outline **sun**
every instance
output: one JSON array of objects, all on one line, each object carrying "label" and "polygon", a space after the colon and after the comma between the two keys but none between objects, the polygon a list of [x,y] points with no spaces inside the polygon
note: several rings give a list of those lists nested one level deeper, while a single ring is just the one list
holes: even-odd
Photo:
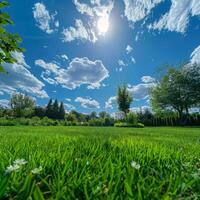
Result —
[{"label": "sun", "polygon": [[109,27],[109,19],[107,15],[104,16],[101,17],[101,19],[100,17],[97,23],[97,27],[100,35],[103,35],[108,31]]}]

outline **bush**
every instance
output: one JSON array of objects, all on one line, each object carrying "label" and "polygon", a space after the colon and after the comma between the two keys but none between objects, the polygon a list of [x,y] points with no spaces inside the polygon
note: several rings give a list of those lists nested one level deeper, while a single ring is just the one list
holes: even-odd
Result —
[{"label": "bush", "polygon": [[131,127],[140,128],[144,128],[144,124],[141,123],[133,124],[122,122],[117,122],[119,123],[115,123],[114,126],[117,127]]},{"label": "bush", "polygon": [[130,112],[127,114],[126,121],[128,124],[137,124],[138,120],[137,114],[133,113],[134,112]]},{"label": "bush", "polygon": [[104,124],[104,119],[98,118],[100,119],[97,118],[95,119],[93,119],[89,120],[89,126],[103,126]]},{"label": "bush", "polygon": [[138,123],[133,127],[140,128],[144,128],[145,127],[144,124],[140,123]]},{"label": "bush", "polygon": [[15,126],[16,124],[16,122],[14,120],[10,119],[0,118],[0,126]]}]

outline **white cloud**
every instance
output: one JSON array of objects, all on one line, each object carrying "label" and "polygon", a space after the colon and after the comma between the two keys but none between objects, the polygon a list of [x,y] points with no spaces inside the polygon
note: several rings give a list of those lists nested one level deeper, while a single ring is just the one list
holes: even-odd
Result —
[{"label": "white cloud", "polygon": [[44,84],[33,75],[29,70],[30,68],[25,61],[24,56],[22,53],[13,53],[13,56],[19,61],[18,63],[10,64],[4,64],[4,67],[8,74],[0,73],[0,92],[3,93],[7,93],[9,94],[18,91],[20,91],[32,94],[40,98],[44,98],[48,97],[47,93],[43,90]]},{"label": "white cloud", "polygon": [[91,17],[97,16],[99,17],[107,15],[109,15],[113,8],[114,4],[115,3],[111,0],[108,0],[106,1],[107,3],[103,5],[103,4],[100,3],[100,1],[97,1],[91,0],[91,4],[95,5],[93,7],[88,5],[89,4],[84,3],[80,3],[80,1],[78,0],[74,0],[74,4],[76,7],[76,8],[81,14],[85,14]]},{"label": "white cloud", "polygon": [[67,61],[69,59],[67,55],[65,54],[61,55],[61,57],[62,59]]},{"label": "white cloud", "polygon": [[56,64],[51,62],[50,63],[46,63],[44,60],[40,59],[39,59],[35,61],[35,65],[38,66],[39,66],[46,70],[55,74],[57,74],[59,69],[61,68]]},{"label": "white cloud", "polygon": [[99,102],[93,99],[89,98],[90,99],[86,98],[78,97],[75,99],[75,103],[76,102],[80,103],[82,107],[92,109],[100,108]]},{"label": "white cloud", "polygon": [[133,112],[137,112],[135,113],[139,112],[142,112],[143,113],[147,110],[151,112],[152,112],[152,107],[148,106],[143,106],[139,107],[133,107],[129,109]]},{"label": "white cloud", "polygon": [[88,85],[92,88],[98,88],[101,86],[101,82],[106,78],[109,77],[109,73],[105,66],[103,64],[101,60],[92,61],[90,60],[86,57],[82,58],[74,58],[70,63],[68,68],[66,69],[60,69],[57,77],[56,78],[57,82],[61,84],[62,86],[67,88],[70,89],[74,89],[84,84]]},{"label": "white cloud", "polygon": [[65,98],[66,101],[71,102],[71,99],[69,98]]},{"label": "white cloud", "polygon": [[87,21],[87,25],[83,24],[83,23],[80,19],[76,19],[75,26],[70,26],[70,27],[63,30],[63,42],[70,42],[75,40],[88,41],[95,43],[99,38],[98,37],[98,36],[102,35],[97,32],[98,21],[100,17],[105,17],[107,18],[109,22],[109,17],[114,5],[114,3],[112,0],[108,0],[103,3],[103,4],[98,0],[90,0],[90,4],[82,3],[78,0],[73,0],[74,5],[75,5],[78,12],[85,15],[89,17],[89,20]]},{"label": "white cloud", "polygon": [[59,22],[54,20],[54,18],[56,14],[50,14],[46,7],[43,3],[38,3],[40,2],[36,3],[35,2],[33,9],[33,15],[37,23],[37,25],[40,29],[44,31],[48,34],[50,34],[54,32],[59,26]]},{"label": "white cloud", "polygon": [[132,52],[133,50],[133,48],[129,45],[127,45],[126,50],[127,55],[128,54]]},{"label": "white cloud", "polygon": [[75,110],[75,106],[73,106],[73,105],[68,103],[64,103],[65,109],[69,111],[70,110]]},{"label": "white cloud", "polygon": [[134,23],[143,19],[148,15],[149,15],[152,9],[157,5],[163,1],[164,0],[124,0],[125,8],[125,9],[124,13],[128,20],[134,22]]},{"label": "white cloud", "polygon": [[198,47],[194,49],[194,50],[191,54],[191,63],[193,64],[197,63],[195,64],[200,64],[200,44]]},{"label": "white cloud", "polygon": [[134,85],[130,87],[128,87],[128,91],[132,94],[134,99],[137,100],[147,99],[149,96],[149,89],[154,86],[155,86],[156,83],[155,82],[154,83],[155,79],[149,76],[143,76],[141,79],[142,83],[140,83],[136,85]]},{"label": "white cloud", "polygon": [[9,100],[5,99],[1,99],[0,102],[0,108],[3,107],[4,108],[8,108],[9,106]]},{"label": "white cloud", "polygon": [[47,70],[45,71],[43,71],[41,75],[41,78],[50,84],[55,85],[57,85],[58,84],[56,80],[52,77],[51,76],[51,72]]},{"label": "white cloud", "polygon": [[123,60],[119,59],[118,61],[118,65],[121,66],[126,66],[126,65]]},{"label": "white cloud", "polygon": [[160,30],[165,29],[170,31],[174,31],[178,32],[183,33],[185,32],[189,23],[190,17],[196,16],[200,15],[200,1],[198,0],[171,0],[171,4],[172,3],[169,11],[162,16],[160,20],[149,26],[150,29],[156,29]]},{"label": "white cloud", "polygon": [[131,62],[134,64],[136,64],[136,61],[134,57],[131,57]]},{"label": "white cloud", "polygon": [[108,109],[113,109],[113,104],[115,104],[117,100],[117,97],[116,96],[111,96],[106,102],[105,104],[105,108]]},{"label": "white cloud", "polygon": [[76,19],[75,23],[75,27],[72,27],[72,26],[63,30],[62,35],[63,33],[63,37],[62,41],[65,42],[70,42],[76,40],[76,39],[84,41],[90,41],[94,43],[98,40],[97,39],[93,31],[89,29],[87,31],[87,29],[83,24],[83,23],[80,19]]},{"label": "white cloud", "polygon": [[154,78],[150,76],[144,76],[141,78],[142,82],[146,83],[150,83],[155,82],[155,78]]}]

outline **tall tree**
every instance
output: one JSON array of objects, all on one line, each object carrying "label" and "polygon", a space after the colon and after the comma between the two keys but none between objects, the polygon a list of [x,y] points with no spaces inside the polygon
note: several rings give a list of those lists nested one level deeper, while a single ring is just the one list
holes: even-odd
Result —
[{"label": "tall tree", "polygon": [[12,110],[13,110],[15,117],[26,117],[31,116],[31,115],[33,112],[33,110],[35,106],[35,101],[30,97],[21,93],[15,93],[17,94],[13,94],[10,100],[10,105]]},{"label": "tall tree", "polygon": [[90,119],[94,119],[97,118],[97,114],[94,110],[93,112],[91,112],[89,117]]},{"label": "tall tree", "polygon": [[52,99],[50,99],[46,107],[46,115],[48,118],[52,118],[53,116],[53,103]]},{"label": "tall tree", "polygon": [[65,115],[65,111],[63,102],[61,102],[59,108],[58,115],[58,119],[64,119]]},{"label": "tall tree", "polygon": [[53,108],[52,113],[53,111],[52,115],[53,120],[54,119],[58,119],[59,117],[59,107],[58,100],[56,99],[53,104],[52,110]]},{"label": "tall tree", "polygon": [[126,85],[124,83],[124,85],[120,87],[119,85],[118,89],[117,100],[118,105],[118,109],[123,112],[125,113],[126,116],[129,111],[130,107],[130,106],[133,100],[133,99],[130,93],[127,89]]},{"label": "tall tree", "polygon": [[23,49],[19,47],[19,43],[22,41],[20,37],[16,34],[12,34],[7,32],[5,28],[5,26],[9,24],[12,25],[13,25],[13,23],[8,14],[4,12],[2,12],[2,9],[10,5],[9,4],[9,3],[5,1],[1,1],[0,4],[0,72],[4,72],[3,64],[6,63],[15,63],[16,61],[17,60],[13,57],[12,52],[16,51],[17,52],[22,52],[23,50]]},{"label": "tall tree", "polygon": [[99,117],[103,119],[110,116],[109,115],[107,112],[103,111],[101,112],[99,112]]},{"label": "tall tree", "polygon": [[[164,110],[170,110],[172,109],[178,112],[179,114],[180,119],[180,123],[183,124],[187,122],[187,117],[189,113],[189,109],[199,104],[200,102],[200,94],[199,90],[200,82],[200,72],[197,67],[195,68],[190,68],[193,66],[189,65],[185,65],[178,69],[176,69],[172,68],[168,70],[167,74],[163,76],[156,86],[151,90],[151,100],[152,106],[154,109],[154,111],[158,112]],[[191,69],[193,69],[193,72],[191,72]]]}]

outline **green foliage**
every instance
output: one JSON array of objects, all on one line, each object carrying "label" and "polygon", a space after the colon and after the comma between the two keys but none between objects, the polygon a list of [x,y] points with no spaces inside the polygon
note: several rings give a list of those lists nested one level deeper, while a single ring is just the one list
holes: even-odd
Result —
[{"label": "green foliage", "polygon": [[[200,163],[199,159],[200,155],[199,140],[200,132],[200,128],[146,128],[142,129],[89,127],[1,127],[0,136],[0,199],[109,199],[152,199],[156,200],[167,199],[200,199],[200,178],[199,169]],[[24,159],[28,162],[21,166],[18,171],[5,174],[5,171],[8,166],[13,164],[16,159]],[[41,167],[42,167],[38,174],[33,174],[31,170]],[[132,164],[132,160],[141,166],[138,170]]]},{"label": "green foliage", "polygon": [[58,119],[63,120],[65,116],[65,111],[63,102],[60,103],[60,106],[57,99],[53,102],[53,101],[54,100],[50,99],[46,107],[46,111],[45,116],[47,116],[49,118],[54,119]]},{"label": "green foliage", "polygon": [[23,50],[23,49],[19,47],[19,43],[22,41],[18,34],[14,34],[8,33],[5,28],[9,23],[9,25],[13,25],[13,23],[8,14],[2,11],[5,7],[9,6],[9,3],[5,1],[0,1],[0,72],[4,72],[5,71],[3,65],[5,63],[13,63],[17,62],[15,58],[13,57],[12,53],[15,52],[22,52]]},{"label": "green foliage", "polygon": [[12,110],[13,110],[15,118],[16,117],[30,117],[32,114],[34,110],[35,105],[35,101],[30,97],[21,93],[16,93],[14,94],[13,94],[10,100],[10,105]]},{"label": "green foliage", "polygon": [[178,69],[170,68],[166,74],[162,78],[158,83],[151,91],[151,101],[153,109],[158,113],[169,110],[173,111],[174,110],[178,112],[180,119],[180,123],[183,124],[187,123],[189,113],[189,109],[192,107],[199,106],[200,102],[200,66],[198,65],[193,66],[188,64],[189,65],[184,65]]},{"label": "green foliage", "polygon": [[129,127],[140,128],[144,128],[144,124],[140,123],[133,124],[124,122],[117,122],[113,125],[116,127]]},{"label": "green foliage", "polygon": [[64,119],[65,115],[65,111],[63,102],[61,102],[59,107],[58,114],[58,119]]},{"label": "green foliage", "polygon": [[95,118],[97,119],[90,119],[89,121],[89,125],[92,126],[104,126],[104,121],[105,123],[104,119],[100,118]]},{"label": "green foliage", "polygon": [[127,123],[135,125],[135,123],[136,125],[138,121],[138,117],[137,114],[133,113],[134,112],[130,112],[127,114],[126,121]]},{"label": "green foliage", "polygon": [[126,86],[125,83],[122,87],[118,87],[117,101],[118,105],[118,109],[126,114],[129,112],[130,106],[133,100],[133,99],[131,95],[128,91]]}]

